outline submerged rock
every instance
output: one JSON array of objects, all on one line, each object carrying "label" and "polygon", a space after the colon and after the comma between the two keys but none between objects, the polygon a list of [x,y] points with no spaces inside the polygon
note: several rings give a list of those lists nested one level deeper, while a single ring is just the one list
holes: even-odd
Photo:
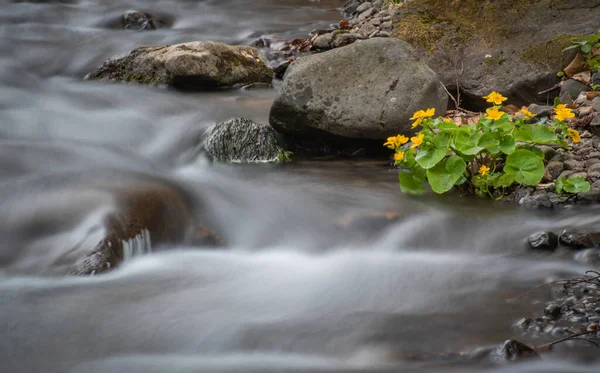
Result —
[{"label": "submerged rock", "polygon": [[435,108],[437,115],[445,115],[448,98],[436,74],[414,54],[414,50],[406,42],[385,38],[374,38],[322,53],[305,57],[292,63],[285,76],[280,95],[271,107],[270,122],[275,129],[285,134],[296,136],[319,137],[324,133],[345,138],[380,140],[392,135],[411,132],[411,117],[417,110]]},{"label": "submerged rock", "polygon": [[588,233],[577,230],[571,229],[573,230],[564,230],[559,237],[559,241],[561,244],[570,248],[577,249],[592,248],[597,246],[600,241],[600,233]]},{"label": "submerged rock", "polygon": [[507,340],[502,345],[479,349],[470,354],[469,357],[474,360],[478,360],[493,363],[501,364],[540,358],[540,356],[532,349],[528,346],[516,340]]},{"label": "submerged rock", "polygon": [[273,128],[268,125],[256,123],[250,120],[242,118],[235,118],[211,126],[204,134],[203,148],[207,153],[209,157],[216,161],[221,162],[251,163],[274,162],[286,162],[288,155],[278,143]]},{"label": "submerged rock", "polygon": [[125,56],[108,60],[100,67],[87,75],[85,79],[98,80],[110,80],[141,83],[146,84],[164,84],[184,89],[200,90],[245,85],[259,82],[270,83],[274,73],[265,63],[266,59],[256,48],[245,46],[231,46],[220,42],[204,41],[196,41],[187,43],[156,47],[140,47]]}]

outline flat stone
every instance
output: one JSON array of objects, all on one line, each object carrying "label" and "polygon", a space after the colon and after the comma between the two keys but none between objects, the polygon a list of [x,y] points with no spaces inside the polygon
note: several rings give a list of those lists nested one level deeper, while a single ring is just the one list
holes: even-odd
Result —
[{"label": "flat stone", "polygon": [[588,174],[586,173],[588,172],[574,172],[567,177],[568,179],[580,177],[579,178],[587,179]]},{"label": "flat stone", "polygon": [[593,163],[588,169],[589,172],[600,172],[600,160],[596,159],[594,160],[597,161]]},{"label": "flat stone", "polygon": [[579,161],[573,160],[567,160],[563,162],[565,171],[566,170],[579,171],[584,169],[584,163]]},{"label": "flat stone", "polygon": [[372,3],[370,2],[365,2],[358,6],[355,12],[362,13],[367,10],[372,8]]},{"label": "flat stone", "polygon": [[600,115],[597,115],[597,116],[593,118],[589,125],[589,131],[593,134],[597,136],[600,136]]},{"label": "flat stone", "polygon": [[576,196],[578,201],[591,202],[599,202],[600,200],[600,190],[591,190],[587,192],[580,193]]},{"label": "flat stone", "polygon": [[592,248],[597,246],[600,235],[597,233],[590,233],[584,232],[574,229],[565,230],[560,234],[559,241],[564,246],[575,249]]},{"label": "flat stone", "polygon": [[530,104],[528,108],[529,111],[534,114],[538,117],[549,116],[553,114],[553,106],[545,105]]}]

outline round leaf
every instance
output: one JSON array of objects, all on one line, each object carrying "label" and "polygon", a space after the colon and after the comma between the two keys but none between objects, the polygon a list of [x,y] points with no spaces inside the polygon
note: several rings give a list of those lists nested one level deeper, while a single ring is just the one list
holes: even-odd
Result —
[{"label": "round leaf", "polygon": [[500,149],[503,153],[508,155],[514,152],[516,145],[515,139],[510,135],[506,135],[502,137],[502,138],[499,145]]},{"label": "round leaf", "polygon": [[539,156],[528,150],[523,149],[519,149],[507,156],[506,163],[504,169],[504,173],[513,175],[516,182],[525,185],[537,185],[542,179],[544,175],[544,165],[542,160]]},{"label": "round leaf", "polygon": [[460,156],[453,156],[440,162],[434,167],[427,170],[427,177],[430,185],[433,191],[440,194],[449,191],[456,183],[460,181],[463,174],[466,169],[466,163]]},{"label": "round leaf", "polygon": [[467,155],[474,155],[479,153],[483,148],[478,145],[481,135],[469,131],[461,128],[456,134],[454,141],[454,147],[461,153]]},{"label": "round leaf", "polygon": [[567,179],[565,184],[564,185],[564,190],[568,192],[573,194],[577,193],[588,192],[591,188],[590,184],[586,180],[581,177],[575,177],[573,178]]},{"label": "round leaf", "polygon": [[524,126],[517,131],[514,138],[518,141],[528,142],[532,142],[538,144],[545,144],[549,143],[556,142],[558,139],[555,132],[547,126],[540,124],[530,124]]},{"label": "round leaf", "polygon": [[399,182],[400,188],[404,193],[412,195],[419,195],[423,194],[425,190],[424,183],[424,179],[413,174],[408,172],[400,172],[399,175]]},{"label": "round leaf", "polygon": [[425,169],[428,169],[433,167],[445,157],[448,151],[448,145],[449,137],[444,133],[439,133],[433,137],[433,142],[432,146],[422,149],[416,155],[415,159],[420,166]]}]

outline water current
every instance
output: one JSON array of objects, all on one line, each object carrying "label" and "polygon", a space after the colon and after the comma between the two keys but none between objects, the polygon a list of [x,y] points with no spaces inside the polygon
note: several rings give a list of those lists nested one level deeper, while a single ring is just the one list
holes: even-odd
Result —
[{"label": "water current", "polygon": [[[259,36],[286,41],[339,21],[341,0],[137,0],[1,1],[0,14],[0,371],[10,373],[115,372],[476,372],[595,372],[598,366],[581,356],[595,353],[589,348],[564,349],[540,361],[513,366],[480,366],[457,358],[440,359],[441,354],[464,351],[514,338],[534,344],[550,341],[521,335],[512,325],[521,317],[533,315],[548,296],[544,291],[522,299],[515,296],[548,280],[580,275],[591,267],[562,254],[544,255],[526,251],[523,239],[540,229],[595,228],[600,221],[597,207],[583,207],[551,212],[524,211],[505,205],[450,198],[410,199],[399,194],[396,173],[385,160],[353,159],[299,159],[287,165],[219,165],[206,162],[196,152],[203,130],[217,121],[240,116],[265,123],[277,89],[184,93],[164,88],[82,81],[83,76],[107,59],[142,45],[159,45],[198,40],[218,40],[233,44],[250,44]],[[69,265],[92,250],[105,233],[105,217],[118,214],[124,197],[145,188],[165,190],[185,200],[186,213],[210,223],[227,244],[225,248],[209,248],[180,243],[129,242],[125,263],[114,271],[90,277],[63,276]],[[119,18],[126,9],[151,10],[170,20],[171,27],[145,32],[118,29]],[[397,214],[389,225],[373,224],[369,217],[389,212]]]}]

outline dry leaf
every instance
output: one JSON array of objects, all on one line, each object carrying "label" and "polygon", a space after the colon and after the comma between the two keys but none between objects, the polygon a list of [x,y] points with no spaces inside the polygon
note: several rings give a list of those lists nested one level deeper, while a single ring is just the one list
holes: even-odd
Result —
[{"label": "dry leaf", "polygon": [[596,91],[592,91],[590,92],[586,92],[586,96],[587,100],[591,100],[599,96],[600,94],[600,92]]},{"label": "dry leaf", "polygon": [[580,82],[585,84],[589,84],[591,80],[591,75],[590,71],[583,71],[572,76],[571,79],[573,79]]},{"label": "dry leaf", "polygon": [[580,72],[585,70],[585,69],[583,65],[583,57],[579,52],[574,59],[571,62],[564,70],[565,74],[569,77],[570,77]]}]

